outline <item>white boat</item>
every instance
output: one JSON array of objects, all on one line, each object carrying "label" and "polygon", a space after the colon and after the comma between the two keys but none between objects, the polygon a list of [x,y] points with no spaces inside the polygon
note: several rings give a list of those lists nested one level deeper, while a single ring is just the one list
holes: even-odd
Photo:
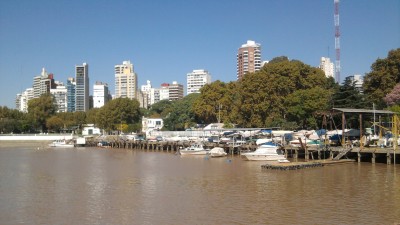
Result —
[{"label": "white boat", "polygon": [[75,147],[74,143],[69,143],[65,140],[57,140],[53,141],[50,145],[49,143],[49,147],[62,147],[66,148],[71,147]]},{"label": "white boat", "polygon": [[208,153],[211,157],[222,157],[227,155],[227,154],[223,148],[219,147],[215,147],[211,149]]},{"label": "white boat", "polygon": [[188,147],[183,149],[180,149],[179,153],[182,155],[205,155],[211,150],[204,148],[203,144],[199,143],[195,143]]},{"label": "white boat", "polygon": [[286,159],[281,150],[279,150],[277,146],[273,143],[266,143],[261,145],[253,152],[245,153],[241,154],[241,157],[245,160],[255,161],[258,160],[271,161],[286,160]]}]

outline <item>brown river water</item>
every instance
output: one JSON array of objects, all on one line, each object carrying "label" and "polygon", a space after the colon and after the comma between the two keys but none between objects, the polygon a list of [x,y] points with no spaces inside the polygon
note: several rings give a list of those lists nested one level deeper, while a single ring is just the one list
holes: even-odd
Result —
[{"label": "brown river water", "polygon": [[181,156],[171,153],[136,150],[89,148],[57,149],[46,148],[44,144],[5,144],[0,142],[0,224],[191,224],[400,224],[400,167],[394,165],[363,163],[329,166],[292,171],[280,171],[260,169],[265,162],[246,162],[237,156],[225,158],[209,158],[202,156]]}]

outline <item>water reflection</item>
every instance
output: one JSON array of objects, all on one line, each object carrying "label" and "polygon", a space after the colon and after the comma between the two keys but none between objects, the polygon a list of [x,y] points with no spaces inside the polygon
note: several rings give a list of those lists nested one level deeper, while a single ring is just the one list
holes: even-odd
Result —
[{"label": "water reflection", "polygon": [[48,150],[38,151],[25,147],[12,147],[7,149],[0,148],[0,224],[32,223],[37,224],[202,224],[392,224],[400,221],[400,207],[399,176],[393,165],[363,163],[307,169],[296,171],[261,170],[262,162],[243,161],[240,157],[214,158],[182,156],[161,152],[147,152],[117,149],[113,150],[107,149],[85,148],[52,151]]}]

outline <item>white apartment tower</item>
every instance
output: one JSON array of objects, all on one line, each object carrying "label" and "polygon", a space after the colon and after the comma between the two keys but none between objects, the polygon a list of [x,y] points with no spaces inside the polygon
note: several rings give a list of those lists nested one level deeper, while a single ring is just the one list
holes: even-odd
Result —
[{"label": "white apartment tower", "polygon": [[162,84],[161,85],[161,86],[159,90],[160,101],[163,100],[169,100],[170,96],[169,95],[169,85],[168,83],[164,83]]},{"label": "white apartment tower", "polygon": [[238,80],[242,79],[245,75],[247,73],[252,73],[260,70],[262,62],[261,61],[261,45],[252,40],[248,40],[246,44],[244,44],[238,49],[237,60],[237,80]]},{"label": "white apartment tower", "polygon": [[200,90],[204,85],[212,83],[211,82],[211,76],[208,71],[202,69],[200,70],[194,70],[191,72],[187,74],[187,95],[191,94],[192,93],[200,93]]},{"label": "white apartment tower", "polygon": [[54,97],[55,101],[55,103],[57,106],[57,112],[67,112],[67,89],[63,84],[59,84],[55,89],[51,89],[50,92]]},{"label": "white apartment tower", "polygon": [[142,99],[143,103],[143,108],[147,108],[150,104],[151,100],[151,96],[150,94],[152,87],[150,80],[147,80],[146,85],[142,85],[141,87],[141,91],[143,100]]},{"label": "white apartment tower", "polygon": [[23,93],[17,94],[16,101],[16,109],[17,109],[22,112],[28,112],[28,104],[29,100],[33,99],[34,92],[33,88],[27,88]]},{"label": "white apartment tower", "polygon": [[107,83],[97,82],[93,85],[93,108],[100,108],[106,104],[108,100],[109,92],[108,85]]},{"label": "white apartment tower", "polygon": [[54,85],[53,82],[54,82],[52,74],[48,74],[45,69],[46,68],[42,68],[42,71],[40,75],[34,77],[33,84],[33,96],[34,98],[38,98],[43,94],[50,93],[50,89],[55,86]]},{"label": "white apartment tower", "polygon": [[158,88],[151,88],[150,91],[150,100],[149,104],[151,105],[160,101],[160,89]]},{"label": "white apartment tower", "polygon": [[349,78],[353,83],[354,81],[355,88],[361,93],[363,93],[363,87],[362,89],[363,83],[363,79],[362,75],[356,74],[355,75],[349,76]]},{"label": "white apartment tower", "polygon": [[133,64],[129,61],[122,61],[124,62],[120,65],[115,65],[115,98],[123,97],[124,98],[128,98],[132,99],[137,98],[137,75],[138,74],[134,73],[134,69]]},{"label": "white apartment tower", "polygon": [[331,62],[330,58],[326,57],[321,57],[320,65],[319,68],[324,71],[325,74],[327,78],[332,77],[334,77],[334,66],[333,62]]},{"label": "white apartment tower", "polygon": [[76,85],[75,104],[75,111],[88,111],[89,109],[89,76],[88,65],[87,63],[83,63],[83,65],[79,65],[75,66],[76,81]]}]

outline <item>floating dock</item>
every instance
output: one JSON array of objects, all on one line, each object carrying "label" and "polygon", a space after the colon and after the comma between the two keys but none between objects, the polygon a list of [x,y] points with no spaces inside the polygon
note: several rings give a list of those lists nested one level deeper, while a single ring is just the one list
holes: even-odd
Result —
[{"label": "floating dock", "polygon": [[353,163],[356,161],[354,160],[348,159],[345,159],[341,160],[335,160],[337,161],[331,160],[318,160],[306,162],[288,162],[284,163],[278,162],[273,162],[262,165],[262,169],[283,170],[293,170],[304,169],[309,168],[322,167],[326,165],[331,165],[349,163]]}]

